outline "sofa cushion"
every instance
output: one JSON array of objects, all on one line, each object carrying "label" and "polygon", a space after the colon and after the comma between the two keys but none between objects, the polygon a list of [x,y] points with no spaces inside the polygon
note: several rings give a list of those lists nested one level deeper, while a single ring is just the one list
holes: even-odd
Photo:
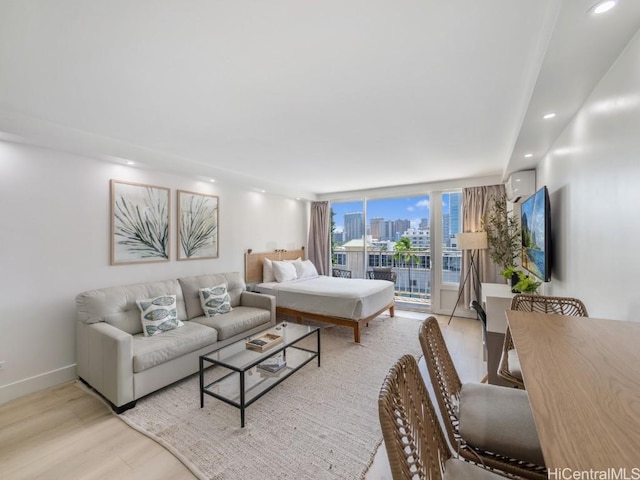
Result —
[{"label": "sofa cushion", "polygon": [[177,319],[176,295],[162,295],[153,298],[143,299],[136,300],[136,302],[141,312],[141,321],[144,336],[151,336],[183,326],[183,323]]},{"label": "sofa cushion", "polygon": [[221,284],[210,288],[204,288],[199,291],[202,309],[207,317],[211,317],[229,312],[233,309],[230,304],[230,297],[227,291],[227,288],[225,284]]},{"label": "sofa cushion", "polygon": [[131,331],[133,327],[132,319],[134,314],[140,324],[140,312],[136,303],[136,299],[150,298],[162,295],[176,295],[177,305],[177,319],[186,321],[187,315],[182,290],[177,280],[164,281],[150,282],[91,290],[77,295],[76,302],[78,320],[88,324],[104,321],[119,328],[124,325],[124,330],[131,334],[142,332],[142,327],[136,332]]},{"label": "sofa cushion", "polygon": [[140,314],[140,309],[132,310],[104,315],[103,320],[107,323],[131,335],[135,335],[143,332]]},{"label": "sofa cushion", "polygon": [[192,322],[185,322],[183,326],[151,337],[146,337],[140,334],[133,337],[133,373],[138,373],[181,356],[187,354],[214,343],[219,339],[217,333],[214,329]]},{"label": "sofa cushion", "polygon": [[208,288],[225,283],[227,286],[227,291],[230,296],[230,303],[231,307],[237,307],[240,303],[240,298],[242,293],[246,288],[244,281],[238,272],[230,273],[212,274],[178,278],[178,281],[182,289],[186,308],[187,319],[191,319],[204,315],[200,300],[199,290],[203,288]]},{"label": "sofa cushion", "polygon": [[460,435],[472,446],[494,453],[544,466],[544,461],[528,398],[526,391],[518,389],[485,384],[465,383],[462,387],[460,395],[460,407],[459,427]]},{"label": "sofa cushion", "polygon": [[216,329],[218,333],[218,340],[224,340],[264,324],[266,329],[271,319],[271,311],[260,308],[239,306],[235,308],[230,312],[223,315],[219,315],[212,317],[202,316],[194,319],[189,323],[198,323]]}]

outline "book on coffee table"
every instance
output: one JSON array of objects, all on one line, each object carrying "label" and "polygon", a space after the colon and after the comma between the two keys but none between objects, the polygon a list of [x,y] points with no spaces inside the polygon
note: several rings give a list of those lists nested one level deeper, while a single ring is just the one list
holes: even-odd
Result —
[{"label": "book on coffee table", "polygon": [[246,347],[250,349],[256,350],[262,352],[275,345],[282,342],[282,336],[272,333],[266,333],[256,338],[246,341]]},{"label": "book on coffee table", "polygon": [[286,365],[286,361],[281,358],[269,358],[257,365],[258,369],[271,373],[275,373],[283,369]]}]

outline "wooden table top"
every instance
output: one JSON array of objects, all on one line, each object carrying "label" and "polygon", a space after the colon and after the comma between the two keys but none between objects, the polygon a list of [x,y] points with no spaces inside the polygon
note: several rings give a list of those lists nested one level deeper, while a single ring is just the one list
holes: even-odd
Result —
[{"label": "wooden table top", "polygon": [[514,311],[507,311],[507,318],[522,370],[543,452],[548,469],[601,470],[612,468],[626,468],[628,475],[640,468],[640,322],[631,322]]}]

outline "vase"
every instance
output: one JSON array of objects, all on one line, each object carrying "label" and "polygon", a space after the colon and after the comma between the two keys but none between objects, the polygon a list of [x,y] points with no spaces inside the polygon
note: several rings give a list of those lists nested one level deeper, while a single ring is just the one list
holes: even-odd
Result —
[{"label": "vase", "polygon": [[517,272],[513,272],[510,279],[511,289],[512,293],[518,293],[515,289],[515,284],[516,286],[519,281],[519,276]]}]

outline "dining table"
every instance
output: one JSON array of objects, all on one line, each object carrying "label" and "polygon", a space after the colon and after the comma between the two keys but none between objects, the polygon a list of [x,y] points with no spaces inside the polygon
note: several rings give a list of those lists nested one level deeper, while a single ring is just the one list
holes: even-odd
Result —
[{"label": "dining table", "polygon": [[551,478],[564,478],[571,472],[593,472],[610,476],[576,477],[581,478],[609,478],[640,479],[640,322],[569,316],[508,310],[506,316],[520,364],[543,454]]}]

